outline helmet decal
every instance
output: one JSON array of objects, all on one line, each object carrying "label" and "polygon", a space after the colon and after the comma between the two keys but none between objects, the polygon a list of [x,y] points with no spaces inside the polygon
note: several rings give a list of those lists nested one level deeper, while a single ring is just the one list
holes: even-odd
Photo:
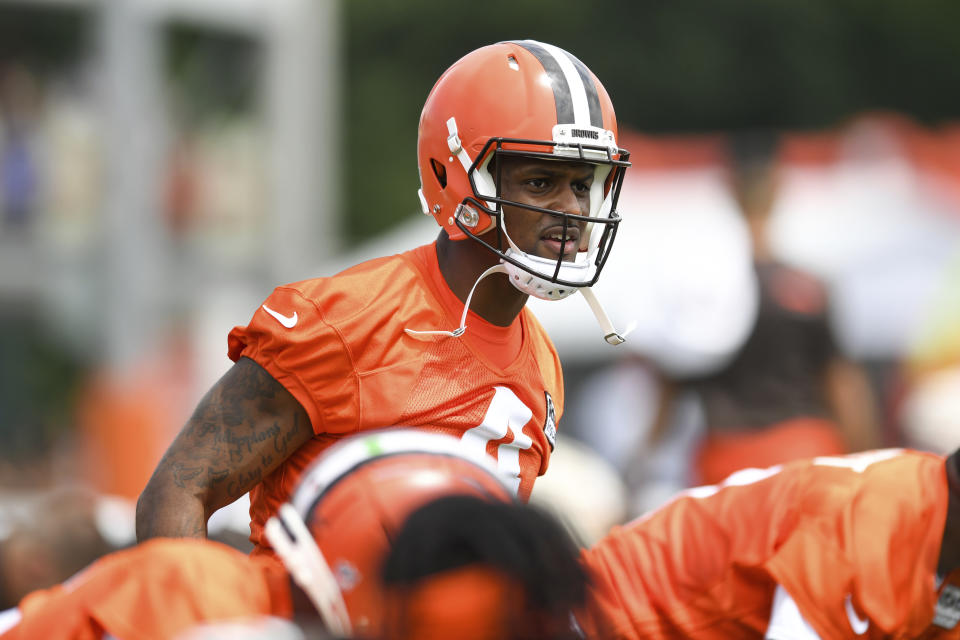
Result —
[{"label": "helmet decal", "polygon": [[582,62],[571,54],[555,46],[531,40],[512,41],[512,43],[522,47],[534,55],[541,64],[551,81],[551,87],[555,97],[558,123],[584,125],[603,128],[603,120],[598,93],[590,72]]}]

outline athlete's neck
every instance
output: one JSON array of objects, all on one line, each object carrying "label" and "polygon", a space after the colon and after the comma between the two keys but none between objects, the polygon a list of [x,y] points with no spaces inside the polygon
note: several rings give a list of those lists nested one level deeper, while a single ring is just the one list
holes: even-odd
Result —
[{"label": "athlete's neck", "polygon": [[[456,241],[450,240],[445,231],[441,231],[437,241],[437,257],[441,273],[450,288],[463,303],[479,277],[486,269],[497,264],[498,260],[495,255],[477,242],[467,239]],[[505,274],[493,274],[477,284],[469,309],[495,326],[509,326],[521,312],[527,300],[527,296],[511,285]]]},{"label": "athlete's neck", "polygon": [[946,471],[948,486],[948,509],[938,566],[938,573],[944,577],[960,567],[960,450],[947,458],[946,465]]}]

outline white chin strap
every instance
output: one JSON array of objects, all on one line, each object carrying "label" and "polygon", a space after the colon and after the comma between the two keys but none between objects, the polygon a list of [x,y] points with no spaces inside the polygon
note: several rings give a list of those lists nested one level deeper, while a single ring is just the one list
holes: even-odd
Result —
[{"label": "white chin strap", "polygon": [[535,295],[526,289],[530,284],[519,285],[513,274],[520,273],[519,280],[528,283],[532,280],[540,281],[544,288],[552,287],[566,292],[556,297],[545,297],[541,295],[534,296],[548,300],[557,300],[565,298],[578,290],[587,301],[599,324],[604,333],[604,340],[611,345],[618,345],[625,342],[626,336],[633,330],[634,324],[621,334],[615,330],[602,306],[590,287],[571,287],[561,286],[526,272],[509,263],[503,263],[493,266],[484,271],[475,282],[468,295],[464,305],[459,327],[453,331],[445,330],[416,330],[408,328],[403,328],[406,333],[414,337],[440,336],[458,338],[466,332],[466,320],[471,300],[478,284],[485,278],[494,273],[506,273],[510,281],[518,290],[529,295]]},{"label": "white chin strap", "polygon": [[592,311],[597,321],[604,333],[604,340],[611,345],[618,345],[624,343],[628,334],[632,332],[637,323],[632,323],[622,334],[616,331],[599,301],[590,287],[583,287],[577,289],[586,300]]},{"label": "white chin strap", "polygon": [[265,535],[295,581],[304,591],[316,607],[327,629],[340,636],[347,637],[351,636],[351,623],[339,585],[310,532],[294,507],[287,503],[280,506],[276,515],[268,520],[265,526]]},{"label": "white chin strap", "polygon": [[507,273],[503,264],[499,264],[491,267],[484,271],[475,282],[470,291],[465,302],[461,318],[459,327],[453,331],[441,330],[416,330],[405,328],[404,330],[407,334],[415,337],[436,335],[447,337],[459,337],[465,333],[466,329],[466,319],[472,297],[478,284],[486,277],[494,273]]}]

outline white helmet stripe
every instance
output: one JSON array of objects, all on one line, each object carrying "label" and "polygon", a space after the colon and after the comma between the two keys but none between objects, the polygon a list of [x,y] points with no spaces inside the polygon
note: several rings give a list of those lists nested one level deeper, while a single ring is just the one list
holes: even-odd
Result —
[{"label": "white helmet stripe", "polygon": [[507,488],[507,481],[499,471],[493,458],[485,454],[478,454],[465,447],[461,440],[451,435],[437,433],[406,427],[394,427],[387,430],[373,431],[341,441],[327,449],[304,473],[290,502],[299,514],[306,519],[308,513],[327,489],[356,467],[386,455],[405,453],[424,453],[463,458],[486,470]]},{"label": "white helmet stripe", "polygon": [[562,49],[553,45],[531,40],[514,42],[532,53],[540,62],[551,79],[556,102],[558,123],[603,127],[596,86],[591,82],[584,82],[591,77],[589,72],[584,73],[579,67],[583,67],[582,63]]},{"label": "white helmet stripe", "polygon": [[553,45],[540,43],[558,62],[570,91],[574,113],[574,124],[590,126],[591,122],[586,89],[581,77],[570,58],[565,51]]}]

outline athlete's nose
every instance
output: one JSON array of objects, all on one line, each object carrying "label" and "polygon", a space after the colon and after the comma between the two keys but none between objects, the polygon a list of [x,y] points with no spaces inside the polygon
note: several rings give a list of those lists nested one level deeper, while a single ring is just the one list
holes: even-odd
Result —
[{"label": "athlete's nose", "polygon": [[[589,205],[578,191],[576,185],[569,184],[560,189],[551,208],[566,214],[579,215],[589,215]],[[578,251],[583,252],[589,249],[589,235],[586,222],[580,221],[569,221],[570,226],[575,226],[579,228],[580,234],[578,246]]]},{"label": "athlete's nose", "polygon": [[551,208],[555,210],[568,214],[579,215],[585,215],[589,212],[583,210],[583,204],[580,199],[574,185],[564,185],[559,191]]}]

